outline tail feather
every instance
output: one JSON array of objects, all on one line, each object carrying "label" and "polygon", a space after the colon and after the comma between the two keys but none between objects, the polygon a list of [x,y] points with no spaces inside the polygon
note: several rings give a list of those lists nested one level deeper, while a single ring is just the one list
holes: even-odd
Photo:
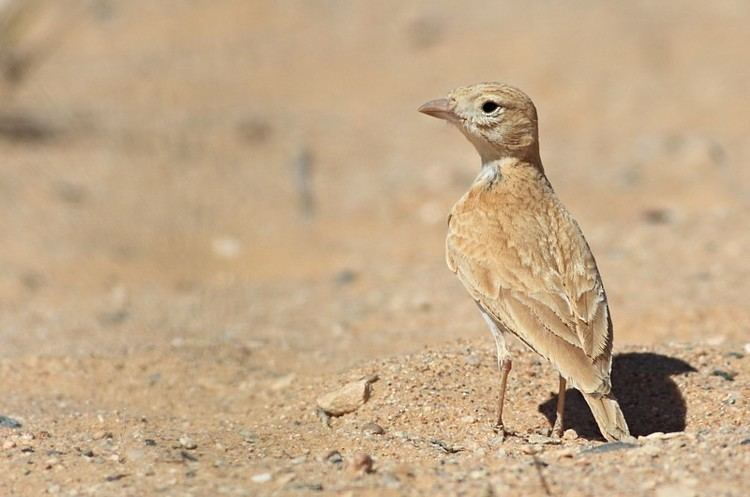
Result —
[{"label": "tail feather", "polygon": [[632,439],[627,423],[616,399],[611,394],[605,395],[590,394],[582,392],[584,398],[589,406],[601,433],[607,441],[624,441]]}]

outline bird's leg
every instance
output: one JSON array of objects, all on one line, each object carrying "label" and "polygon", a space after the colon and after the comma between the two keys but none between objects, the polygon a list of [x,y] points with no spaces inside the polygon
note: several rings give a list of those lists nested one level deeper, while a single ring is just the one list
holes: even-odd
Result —
[{"label": "bird's leg", "polygon": [[498,364],[501,376],[500,379],[500,389],[499,394],[497,415],[496,428],[504,437],[506,432],[503,421],[503,412],[507,379],[512,366],[512,361],[507,355],[507,350],[506,355],[503,357],[498,356]]},{"label": "bird's leg", "polygon": [[506,430],[502,419],[507,381],[509,373],[512,367],[512,363],[509,352],[506,346],[503,332],[492,317],[487,314],[480,306],[480,311],[488,326],[495,340],[496,344],[498,367],[500,374],[500,387],[498,403],[497,418],[495,428],[504,438],[508,433]]},{"label": "bird's leg", "polygon": [[550,434],[557,437],[562,437],[564,430],[564,410],[566,390],[566,379],[560,375],[559,378],[559,388],[556,406],[556,418],[553,426],[550,431]]}]

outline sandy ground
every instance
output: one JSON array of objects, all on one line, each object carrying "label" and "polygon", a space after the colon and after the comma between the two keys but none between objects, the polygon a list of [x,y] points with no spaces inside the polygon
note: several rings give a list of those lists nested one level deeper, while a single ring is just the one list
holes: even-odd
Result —
[{"label": "sandy ground", "polygon": [[[632,2],[616,6],[591,1],[523,3],[478,1],[456,8],[452,2],[291,2],[149,0],[69,2],[46,8],[17,41],[0,46],[0,364],[3,388],[0,428],[0,495],[652,495],[656,496],[745,495],[750,485],[749,387],[750,293],[750,208],[748,64],[750,8],[743,2]],[[516,343],[507,421],[517,435],[501,441],[490,427],[498,382],[490,337],[470,300],[443,262],[445,215],[478,171],[477,155],[458,133],[414,112],[418,105],[457,86],[483,80],[503,80],[527,90],[539,107],[543,160],[552,184],[582,225],[603,273],[615,324],[615,385],[631,427],[640,437],[633,446],[611,446],[600,441],[580,398],[568,404],[568,437],[560,443],[545,438],[557,386],[554,371]],[[316,413],[316,397],[366,375],[378,375],[369,400],[355,412],[325,422]],[[7,53],[30,62],[20,77],[9,68]],[[353,469],[362,452],[374,460],[371,474]]]}]

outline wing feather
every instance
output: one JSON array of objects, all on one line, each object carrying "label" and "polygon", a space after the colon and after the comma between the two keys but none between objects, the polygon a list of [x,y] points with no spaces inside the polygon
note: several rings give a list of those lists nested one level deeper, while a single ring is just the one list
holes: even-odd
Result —
[{"label": "wing feather", "polygon": [[494,318],[542,355],[573,376],[569,377],[586,390],[608,389],[612,332],[605,292],[593,256],[578,226],[550,191],[549,205],[541,205],[539,209],[524,209],[508,204],[508,197],[476,184],[454,208],[449,219],[449,232],[446,242],[446,255],[449,268],[456,273],[473,298]]}]

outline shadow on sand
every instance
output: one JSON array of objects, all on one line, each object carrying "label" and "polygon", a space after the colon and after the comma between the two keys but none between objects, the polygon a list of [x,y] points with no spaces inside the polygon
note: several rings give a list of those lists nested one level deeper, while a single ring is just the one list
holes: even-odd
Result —
[{"label": "shadow on sand", "polygon": [[[676,432],[685,430],[686,404],[682,395],[670,376],[697,371],[691,365],[682,360],[654,353],[625,353],[614,356],[612,371],[613,391],[619,402],[633,436],[645,435],[655,432]],[[565,416],[565,429],[572,428],[583,438],[603,440],[587,405],[578,391],[569,388],[566,395]],[[539,411],[547,417],[551,424],[555,418],[556,394],[539,406]]]}]

